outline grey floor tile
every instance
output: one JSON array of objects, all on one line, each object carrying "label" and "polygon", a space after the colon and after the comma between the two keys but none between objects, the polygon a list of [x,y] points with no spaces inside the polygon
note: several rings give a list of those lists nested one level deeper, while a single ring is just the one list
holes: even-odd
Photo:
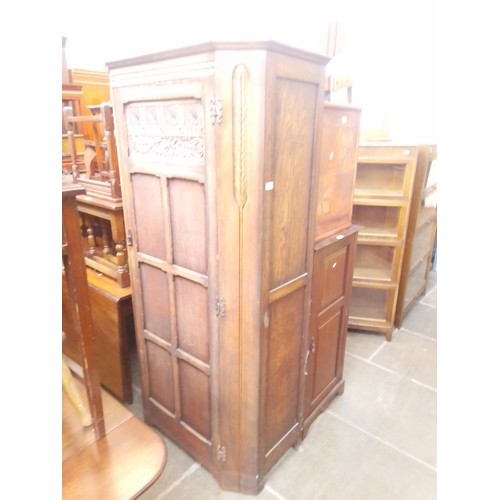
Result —
[{"label": "grey floor tile", "polygon": [[421,336],[404,329],[400,329],[395,333],[391,342],[387,342],[370,360],[374,363],[390,369],[410,379],[412,379],[436,389],[437,387],[437,342],[433,339]]},{"label": "grey floor tile", "polygon": [[386,343],[385,335],[373,333],[351,330],[347,331],[346,346],[346,352],[366,359],[370,359],[376,351],[380,349],[382,345]]},{"label": "grey floor tile", "polygon": [[[325,412],[313,423],[307,436],[299,450],[290,449],[269,473],[263,491],[256,497],[221,490],[211,474],[182,450],[164,436],[168,454],[167,465],[157,482],[139,498],[143,500],[208,500],[212,499],[231,500],[255,499],[262,500],[436,500],[436,415],[437,391],[431,389],[436,387],[437,307],[437,272],[431,272],[426,295],[416,302],[403,321],[403,328],[395,332],[392,342],[388,343],[383,335],[349,330],[347,337],[344,377],[346,382],[344,394],[334,399]],[[128,408],[143,420],[142,402],[138,378],[138,366],[134,366],[134,402]]]},{"label": "grey floor tile", "polygon": [[429,273],[427,287],[427,292],[431,291],[433,288],[437,286],[437,271],[430,271]]},{"label": "grey floor tile", "polygon": [[144,416],[141,389],[134,385],[132,387],[133,399],[132,403],[127,405],[127,407],[135,416],[144,421]]},{"label": "grey floor tile", "polygon": [[138,498],[141,500],[156,500],[177,481],[194,469],[202,467],[186,453],[167,438],[163,436],[164,441],[167,449],[167,463],[161,475],[155,483]]},{"label": "grey floor tile", "polygon": [[415,302],[403,320],[402,328],[415,332],[428,337],[436,339],[437,337],[437,308],[419,302]]},{"label": "grey floor tile", "polygon": [[346,354],[344,369],[345,390],[343,395],[335,398],[329,406],[328,410],[356,426],[431,466],[436,467],[436,420],[437,392],[409,380],[401,375]]},{"label": "grey floor tile", "polygon": [[429,305],[435,307],[437,307],[437,287],[436,287],[431,290],[431,291],[427,292],[425,296],[420,299],[421,304]]},{"label": "grey floor tile", "polygon": [[285,500],[434,500],[436,496],[436,471],[418,462],[328,413],[323,413],[312,425],[308,436],[299,450],[290,450],[278,464],[276,469],[266,483]]},{"label": "grey floor tile", "polygon": [[207,470],[200,466],[185,478],[173,489],[166,494],[161,495],[158,499],[175,500],[248,500],[252,499],[263,500],[276,500],[279,498],[264,488],[257,496],[225,491],[220,489],[217,482]]}]

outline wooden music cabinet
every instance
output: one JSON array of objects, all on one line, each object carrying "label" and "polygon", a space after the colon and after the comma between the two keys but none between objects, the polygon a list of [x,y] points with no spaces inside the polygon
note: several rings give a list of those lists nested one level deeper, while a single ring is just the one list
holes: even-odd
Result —
[{"label": "wooden music cabinet", "polygon": [[265,475],[290,446],[299,444],[303,436],[306,363],[313,259],[314,228],[325,71],[329,58],[274,42],[230,43],[206,43],[108,64],[117,137],[135,321],[145,419],[198,460],[214,475],[222,489],[256,494],[263,486]]},{"label": "wooden music cabinet", "polygon": [[352,205],[360,128],[361,109],[355,107],[325,102],[324,106],[315,230],[315,238],[310,321],[308,335],[305,371],[306,387],[304,406],[304,432],[308,430],[317,415],[323,411],[333,398],[344,391],[343,370],[353,270],[358,228],[352,224]]}]

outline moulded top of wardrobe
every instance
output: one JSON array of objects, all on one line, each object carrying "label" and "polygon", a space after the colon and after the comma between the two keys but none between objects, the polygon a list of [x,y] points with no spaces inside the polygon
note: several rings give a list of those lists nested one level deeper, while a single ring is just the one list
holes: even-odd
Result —
[{"label": "moulded top of wardrobe", "polygon": [[426,143],[418,141],[410,140],[407,141],[401,140],[386,139],[388,140],[377,140],[375,141],[363,140],[359,142],[359,147],[418,147],[428,147],[435,151],[437,147],[436,143],[432,142]]},{"label": "moulded top of wardrobe", "polygon": [[199,44],[180,47],[167,50],[119,60],[105,63],[108,71],[113,69],[156,62],[171,59],[205,53],[234,50],[242,51],[261,50],[278,53],[295,57],[315,63],[326,64],[331,60],[330,56],[313,52],[272,40],[266,41],[212,41]]},{"label": "moulded top of wardrobe", "polygon": [[336,109],[342,109],[356,111],[362,111],[362,108],[359,106],[353,105],[349,103],[340,103],[329,101],[324,101],[324,104],[325,108]]}]

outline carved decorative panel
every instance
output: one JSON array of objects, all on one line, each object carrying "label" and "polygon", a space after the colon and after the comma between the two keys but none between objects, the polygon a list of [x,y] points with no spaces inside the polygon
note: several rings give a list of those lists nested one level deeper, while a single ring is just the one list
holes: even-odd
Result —
[{"label": "carved decorative panel", "polygon": [[177,100],[131,103],[126,106],[125,112],[128,140],[128,156],[144,160],[167,161],[192,161],[197,163],[203,160],[205,155],[203,110],[200,100],[190,99],[186,100]]}]

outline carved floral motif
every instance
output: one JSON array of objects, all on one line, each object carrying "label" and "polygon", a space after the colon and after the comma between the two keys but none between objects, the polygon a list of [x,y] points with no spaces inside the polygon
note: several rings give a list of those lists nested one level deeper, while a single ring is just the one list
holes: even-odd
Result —
[{"label": "carved floral motif", "polygon": [[125,113],[127,126],[129,153],[130,157],[138,157],[144,159],[167,161],[184,160],[199,161],[204,159],[205,150],[202,106],[200,100],[176,100],[134,103],[127,105]]}]

